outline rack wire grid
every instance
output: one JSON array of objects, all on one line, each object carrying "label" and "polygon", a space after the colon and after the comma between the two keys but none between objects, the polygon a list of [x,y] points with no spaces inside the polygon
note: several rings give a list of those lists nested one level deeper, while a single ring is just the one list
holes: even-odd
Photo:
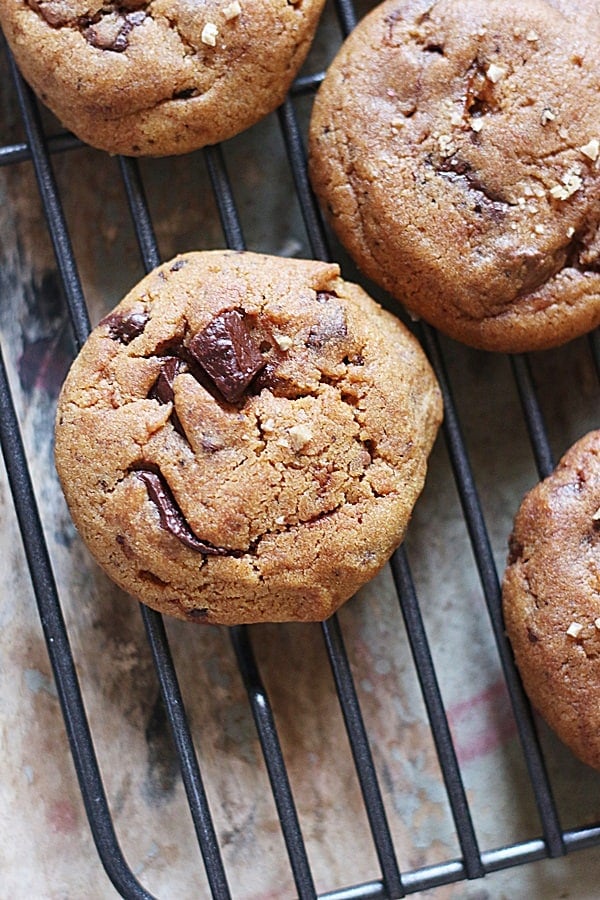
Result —
[{"label": "rack wire grid", "polygon": [[[587,813],[566,828],[562,822],[551,773],[563,764],[559,744],[534,719],[522,690],[503,630],[498,569],[507,536],[504,532],[497,551],[492,547],[493,509],[486,515],[470,457],[477,452],[469,443],[473,426],[463,392],[466,369],[472,375],[489,358],[445,340],[423,323],[412,324],[435,369],[445,400],[444,448],[438,451],[443,479],[453,475],[479,583],[471,614],[485,622],[506,688],[518,737],[513,740],[526,776],[517,788],[507,780],[506,796],[517,790],[531,795],[536,812],[528,835],[482,849],[465,781],[467,765],[457,747],[456,731],[444,701],[445,670],[434,663],[439,650],[430,644],[426,620],[434,598],[419,599],[409,561],[412,537],[394,554],[390,569],[439,766],[438,777],[457,846],[456,856],[413,866],[390,822],[390,802],[384,767],[364,711],[369,699],[357,664],[348,651],[339,614],[310,630],[309,639],[318,642],[320,628],[348,741],[339,753],[350,752],[367,822],[362,844],[354,850],[376,861],[371,877],[356,883],[327,883],[319,894],[306,840],[306,813],[299,814],[277,720],[254,648],[255,627],[232,627],[228,633],[254,722],[270,787],[290,873],[290,891],[268,895],[346,900],[395,898],[600,844],[600,824]],[[11,385],[14,360],[0,366],[0,430],[6,469],[81,793],[100,860],[117,891],[126,898],[152,897],[128,864],[121,847],[86,711],[29,462]],[[162,727],[170,730],[202,862],[198,859],[198,895],[225,899],[236,893],[224,860],[224,841],[213,816],[221,798],[209,799],[198,751],[203,739],[202,723],[190,724],[165,624],[158,613],[139,607],[165,711]],[[76,346],[80,347],[88,335],[90,319],[68,224],[54,168],[57,160],[89,150],[71,135],[54,129],[49,137],[37,103],[6,50],[26,139],[0,147],[2,167],[33,166]],[[492,364],[506,367],[522,413],[521,428],[529,440],[508,436],[502,447],[530,445],[538,477],[548,475],[554,464],[553,440],[562,453],[565,433],[547,428],[559,382],[567,380],[570,408],[577,410],[582,398],[581,372],[593,373],[593,385],[587,387],[586,409],[597,409],[600,358],[597,332],[555,353],[496,358]],[[276,151],[286,158],[305,230],[311,255],[326,260],[332,258],[332,238],[325,228],[307,179],[304,140],[310,102],[324,72],[311,70],[311,58],[282,107],[270,118]],[[206,166],[227,247],[244,250],[246,241],[235,195],[240,172],[229,178],[226,147],[213,146],[177,163],[186,167]],[[122,158],[109,164],[118,167],[144,267],[149,272],[161,259],[143,176],[154,164]],[[348,0],[341,0],[327,7],[326,55],[332,56],[338,44],[372,3],[356,7]],[[187,625],[186,641],[203,643],[207,631]],[[443,552],[451,560],[456,536],[451,536]],[[502,444],[503,421],[498,421],[497,433],[489,440]],[[427,569],[427,560],[415,555],[412,568]],[[334,243],[335,255],[351,271],[351,264]],[[594,773],[576,769],[576,778],[594,779]],[[434,589],[442,603],[445,578]],[[394,719],[397,710],[390,706],[383,714]],[[390,637],[394,642],[402,626],[399,621]]]}]

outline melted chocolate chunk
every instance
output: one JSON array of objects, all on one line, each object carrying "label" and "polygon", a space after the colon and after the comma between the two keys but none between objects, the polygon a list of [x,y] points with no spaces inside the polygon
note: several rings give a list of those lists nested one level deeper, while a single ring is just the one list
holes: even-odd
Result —
[{"label": "melted chocolate chunk", "polygon": [[166,358],[162,361],[161,370],[157,378],[148,395],[152,399],[157,399],[160,403],[165,404],[174,401],[174,392],[173,387],[175,378],[181,370],[183,366],[183,361],[176,357],[172,356]]},{"label": "melted chocolate chunk", "polygon": [[236,310],[229,310],[218,315],[200,332],[193,337],[188,345],[188,351],[200,365],[226,400],[232,403],[240,400],[254,378],[265,365],[265,361],[252,339],[248,328],[241,313]]},{"label": "melted chocolate chunk", "polygon": [[[148,395],[149,399],[156,399],[160,404],[174,403],[174,391],[173,387],[176,376],[185,368],[184,362],[180,359],[171,355],[163,360],[161,370]],[[171,419],[173,426],[177,432],[187,440],[187,437],[174,407],[171,414]]]},{"label": "melted chocolate chunk", "polygon": [[220,548],[204,542],[197,538],[184,516],[163,477],[156,472],[145,469],[134,470],[135,475],[144,483],[150,499],[157,507],[159,514],[161,526],[172,534],[188,547],[205,555],[227,555],[228,551],[224,548]]},{"label": "melted chocolate chunk", "polygon": [[123,316],[113,313],[102,319],[99,324],[108,326],[110,337],[126,345],[143,332],[150,317],[145,313],[134,312],[127,316]]},{"label": "melted chocolate chunk", "polygon": [[139,10],[125,15],[115,12],[110,13],[102,17],[98,21],[84,30],[84,36],[90,45],[98,49],[115,52],[123,52],[129,47],[129,36],[134,27],[141,24],[146,17],[146,12]]}]

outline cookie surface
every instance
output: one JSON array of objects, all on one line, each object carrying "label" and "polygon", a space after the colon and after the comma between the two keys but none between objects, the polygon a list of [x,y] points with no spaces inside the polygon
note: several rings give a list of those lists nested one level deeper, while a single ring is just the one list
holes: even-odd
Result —
[{"label": "cookie surface", "polygon": [[510,544],[510,554],[503,585],[503,602],[506,627],[525,688],[533,704],[550,725],[579,758],[600,770],[600,710],[597,699],[600,688],[600,430],[590,433],[581,439],[566,453],[553,473],[526,495],[516,517]]},{"label": "cookie surface", "polygon": [[65,126],[94,147],[126,155],[166,155],[183,153],[229,138],[258,121],[283,101],[286,91],[305,58],[325,0],[201,0],[193,3],[188,0],[127,0],[122,4],[82,0],[0,0],[0,22],[24,77]]},{"label": "cookie surface", "polygon": [[151,273],[95,328],[69,372],[59,400],[56,428],[56,465],[74,521],[96,559],[122,588],[162,612],[195,621],[234,624],[243,622],[324,619],[375,574],[400,542],[425,476],[426,460],[440,422],[441,402],[437,382],[417,341],[392,315],[379,307],[359,287],[341,280],[337,265],[224,251],[184,254]]},{"label": "cookie surface", "polygon": [[350,35],[329,70],[314,104],[310,140],[310,177],[337,234],[362,270],[415,313],[457,340],[485,349],[514,352],[555,346],[600,325],[600,172],[600,61],[597,53],[600,25],[597,3],[533,0],[386,0],[366,17]]}]

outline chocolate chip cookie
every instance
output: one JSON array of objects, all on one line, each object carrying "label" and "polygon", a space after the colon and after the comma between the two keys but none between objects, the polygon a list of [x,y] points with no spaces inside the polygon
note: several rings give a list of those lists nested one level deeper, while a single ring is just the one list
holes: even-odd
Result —
[{"label": "chocolate chip cookie", "polygon": [[183,153],[229,138],[258,121],[283,101],[286,91],[305,58],[325,0],[177,0],[124,0],[120,3],[91,0],[0,0],[0,22],[24,77],[63,124],[90,145],[113,153],[157,156]]},{"label": "chocolate chip cookie", "polygon": [[566,453],[553,473],[526,496],[517,514],[510,543],[510,554],[503,584],[503,598],[505,622],[525,688],[535,706],[550,725],[580,759],[600,770],[600,708],[597,701],[600,688],[600,429],[584,436]]},{"label": "chocolate chip cookie", "polygon": [[515,352],[556,346],[600,325],[600,56],[600,16],[581,0],[387,0],[371,12],[352,33],[331,66],[314,104],[310,138],[310,175],[336,233],[364,271],[419,316],[460,341],[484,349]]},{"label": "chocolate chip cookie", "polygon": [[428,456],[441,419],[441,400],[436,380],[417,341],[394,316],[380,308],[362,289],[341,279],[337,265],[225,251],[182,254],[145,277],[93,331],[67,376],[59,401],[56,424],[56,465],[74,521],[96,559],[120,586],[153,608],[190,621],[227,624],[288,620],[320,620],[330,615],[380,569],[402,539],[414,502],[422,489]]}]

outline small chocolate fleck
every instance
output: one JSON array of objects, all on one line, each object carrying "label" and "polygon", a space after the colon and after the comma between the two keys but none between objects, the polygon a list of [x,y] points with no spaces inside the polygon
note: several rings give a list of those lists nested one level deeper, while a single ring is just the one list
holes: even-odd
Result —
[{"label": "small chocolate fleck", "polygon": [[539,638],[535,632],[528,626],[527,628],[527,632],[528,640],[532,643],[537,643],[539,640]]},{"label": "small chocolate fleck", "polygon": [[254,343],[249,330],[241,313],[237,310],[228,310],[215,317],[203,330],[195,335],[188,344],[188,350],[200,365],[226,400],[232,402],[239,401],[256,375],[265,365],[265,360]]},{"label": "small chocolate fleck", "polygon": [[184,259],[179,259],[174,262],[170,267],[169,271],[176,272],[182,269],[186,265],[187,261]]},{"label": "small chocolate fleck", "polygon": [[134,312],[126,316],[115,313],[110,314],[100,321],[99,326],[108,326],[110,337],[126,345],[141,334],[144,330],[149,318],[146,313]]},{"label": "small chocolate fleck", "polygon": [[208,620],[209,612],[208,608],[195,608],[187,611],[187,615],[190,619],[204,621]]},{"label": "small chocolate fleck", "polygon": [[161,526],[172,534],[188,547],[205,555],[228,555],[228,550],[204,542],[197,538],[176,502],[164,478],[159,473],[144,469],[138,469],[133,472],[145,485],[150,499],[157,507],[159,514]]},{"label": "small chocolate fleck", "polygon": [[146,13],[142,9],[125,15],[115,12],[110,13],[102,17],[95,23],[90,25],[83,33],[88,43],[97,49],[121,53],[128,49],[129,43],[129,36],[135,26],[142,24],[146,17]]}]

